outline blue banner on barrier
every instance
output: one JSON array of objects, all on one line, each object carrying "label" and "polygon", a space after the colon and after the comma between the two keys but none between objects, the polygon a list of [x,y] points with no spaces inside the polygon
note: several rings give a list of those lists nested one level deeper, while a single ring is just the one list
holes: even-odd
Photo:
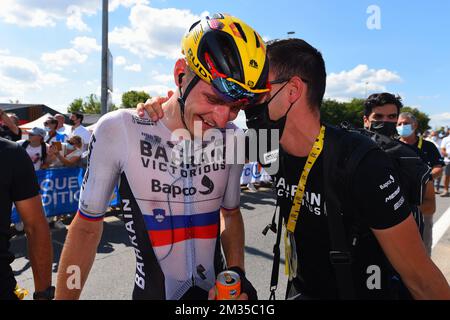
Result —
[{"label": "blue banner on barrier", "polygon": [[[36,171],[44,210],[47,217],[62,215],[76,212],[78,208],[78,203],[81,186],[85,171],[83,168],[57,168],[53,169]],[[12,217],[12,222],[15,223],[21,220],[15,208],[13,206]],[[118,204],[118,193],[116,188],[110,205],[114,206]]]},{"label": "blue banner on barrier", "polygon": [[270,176],[267,174],[263,168],[259,166],[257,162],[252,162],[244,165],[241,175],[240,182],[241,185],[245,185],[249,183],[262,182],[270,182],[271,180]]}]

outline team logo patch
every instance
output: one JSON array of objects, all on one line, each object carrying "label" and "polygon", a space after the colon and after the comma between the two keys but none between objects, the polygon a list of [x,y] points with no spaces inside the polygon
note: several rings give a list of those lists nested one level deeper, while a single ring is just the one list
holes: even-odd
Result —
[{"label": "team logo patch", "polygon": [[251,68],[252,67],[258,69],[259,65],[258,64],[255,60],[251,59],[249,64]]}]

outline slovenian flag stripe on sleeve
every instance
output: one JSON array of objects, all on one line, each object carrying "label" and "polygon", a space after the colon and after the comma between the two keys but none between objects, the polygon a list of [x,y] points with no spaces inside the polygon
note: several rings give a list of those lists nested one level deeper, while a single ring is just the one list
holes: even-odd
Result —
[{"label": "slovenian flag stripe on sleeve", "polygon": [[78,214],[82,219],[90,221],[98,221],[103,220],[104,216],[104,214],[100,215],[94,215],[96,216],[90,215],[89,214],[82,212],[79,208],[78,213]]}]

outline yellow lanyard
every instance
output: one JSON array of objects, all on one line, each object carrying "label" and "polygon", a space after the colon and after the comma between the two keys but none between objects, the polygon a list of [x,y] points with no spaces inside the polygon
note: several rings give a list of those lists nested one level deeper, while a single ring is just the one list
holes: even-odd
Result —
[{"label": "yellow lanyard", "polygon": [[325,127],[321,126],[320,133],[315,142],[309,154],[301,175],[294,198],[286,228],[285,239],[285,255],[286,259],[285,264],[285,272],[288,276],[290,281],[297,276],[297,253],[295,239],[293,235],[296,226],[307,181],[308,176],[315,162],[319,156],[323,148],[325,132]]},{"label": "yellow lanyard", "polygon": [[421,136],[419,136],[418,148],[421,150],[422,149],[423,141],[423,137]]},{"label": "yellow lanyard", "polygon": [[294,232],[298,218],[301,206],[302,201],[304,194],[308,176],[315,162],[319,156],[323,148],[325,132],[325,127],[321,126],[320,133],[315,142],[309,154],[301,175],[294,198],[289,217],[287,225],[287,230],[292,233]]}]

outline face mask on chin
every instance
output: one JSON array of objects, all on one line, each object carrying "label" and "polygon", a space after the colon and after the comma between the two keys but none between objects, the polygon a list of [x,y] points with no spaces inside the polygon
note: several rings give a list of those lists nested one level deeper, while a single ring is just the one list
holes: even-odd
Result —
[{"label": "face mask on chin", "polygon": [[286,112],[280,119],[276,120],[271,120],[269,113],[269,104],[275,97],[287,84],[286,83],[267,101],[260,104],[256,104],[245,109],[247,128],[256,130],[261,129],[267,129],[268,131],[275,130],[279,130],[279,139],[281,139],[284,129],[287,117],[288,114],[294,103],[291,104]]},{"label": "face mask on chin", "polygon": [[369,130],[389,137],[393,137],[397,135],[397,131],[396,122],[382,121],[371,121],[370,124]]}]

